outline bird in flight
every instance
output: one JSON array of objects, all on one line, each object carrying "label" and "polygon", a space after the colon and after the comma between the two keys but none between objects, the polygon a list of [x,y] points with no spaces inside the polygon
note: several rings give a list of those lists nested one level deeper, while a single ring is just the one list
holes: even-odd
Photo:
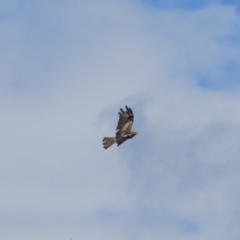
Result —
[{"label": "bird in flight", "polygon": [[115,137],[104,137],[103,140],[103,146],[106,150],[108,148],[115,143],[117,143],[118,146],[128,139],[133,138],[136,134],[137,136],[138,132],[131,130],[134,118],[133,112],[132,109],[126,106],[126,111],[125,111],[121,108],[120,108],[118,124],[116,130],[117,130],[116,135]]}]

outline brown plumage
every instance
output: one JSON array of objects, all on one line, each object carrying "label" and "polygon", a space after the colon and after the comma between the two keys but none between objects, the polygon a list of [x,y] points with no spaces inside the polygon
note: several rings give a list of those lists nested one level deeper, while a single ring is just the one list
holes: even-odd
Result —
[{"label": "brown plumage", "polygon": [[128,139],[133,138],[136,134],[137,136],[138,132],[131,130],[134,118],[133,112],[132,109],[126,106],[126,111],[125,111],[121,108],[120,108],[118,124],[116,130],[117,130],[116,135],[115,137],[104,137],[103,140],[103,147],[106,149],[115,143],[117,143],[118,146]]}]

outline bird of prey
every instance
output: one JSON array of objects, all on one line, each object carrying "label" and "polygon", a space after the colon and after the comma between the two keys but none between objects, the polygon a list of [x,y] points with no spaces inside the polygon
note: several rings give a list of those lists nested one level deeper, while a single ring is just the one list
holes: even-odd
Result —
[{"label": "bird of prey", "polygon": [[115,143],[117,143],[118,146],[128,139],[133,138],[136,134],[137,136],[138,132],[131,130],[134,118],[133,112],[132,109],[126,106],[126,111],[125,111],[121,108],[120,108],[118,124],[116,130],[117,130],[116,135],[115,137],[104,137],[103,140],[103,146],[106,150],[108,148]]}]

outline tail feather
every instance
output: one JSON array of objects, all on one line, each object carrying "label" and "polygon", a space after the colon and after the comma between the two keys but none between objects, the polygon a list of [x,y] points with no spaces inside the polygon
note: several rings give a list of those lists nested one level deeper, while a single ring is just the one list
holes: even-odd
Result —
[{"label": "tail feather", "polygon": [[106,150],[108,148],[116,142],[116,138],[114,137],[104,137],[103,140],[103,146]]}]

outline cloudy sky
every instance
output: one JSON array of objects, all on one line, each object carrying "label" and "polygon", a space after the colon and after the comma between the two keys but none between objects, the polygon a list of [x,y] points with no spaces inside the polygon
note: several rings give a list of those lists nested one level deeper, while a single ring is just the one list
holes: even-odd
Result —
[{"label": "cloudy sky", "polygon": [[[50,0],[2,0],[0,11],[0,185],[0,226],[1,238],[5,240],[123,240],[185,240],[240,239],[240,54],[240,5],[238,1],[216,0],[151,0]],[[120,107],[131,106],[135,114],[134,129],[140,134],[119,147],[113,146],[107,150],[102,149],[102,137],[114,135]]]}]

